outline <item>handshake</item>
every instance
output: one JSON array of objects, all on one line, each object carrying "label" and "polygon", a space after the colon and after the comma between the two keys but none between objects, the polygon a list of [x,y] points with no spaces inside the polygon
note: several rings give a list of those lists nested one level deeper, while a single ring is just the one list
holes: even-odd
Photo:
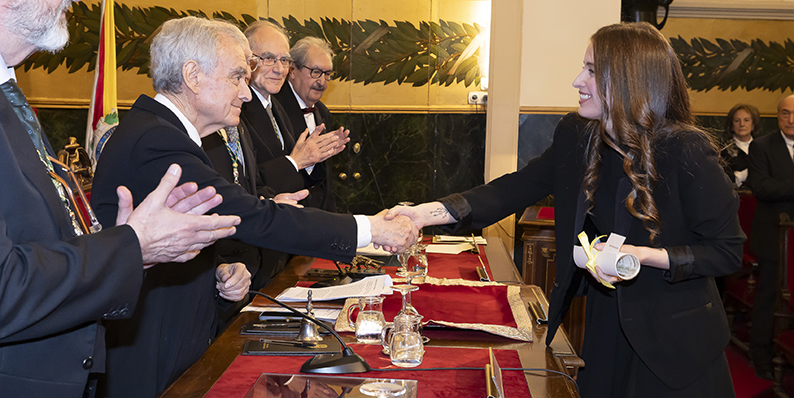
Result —
[{"label": "handshake", "polygon": [[370,217],[372,236],[372,241],[376,247],[381,246],[386,250],[394,253],[403,251],[417,242],[419,232],[424,226],[448,224],[456,222],[444,205],[439,202],[431,202],[413,206],[407,206],[399,205]]}]

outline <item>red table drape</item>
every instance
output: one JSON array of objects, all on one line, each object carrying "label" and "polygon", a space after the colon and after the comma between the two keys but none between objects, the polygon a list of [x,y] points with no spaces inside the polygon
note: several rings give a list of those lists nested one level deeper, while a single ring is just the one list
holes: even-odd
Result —
[{"label": "red table drape", "polygon": [[[417,368],[394,371],[379,371],[375,370],[365,373],[346,375],[351,377],[409,379],[418,380],[418,398],[437,398],[486,397],[486,383],[484,367],[489,361],[488,349],[453,348],[443,347],[426,347],[423,363]],[[308,357],[239,356],[204,397],[211,398],[243,398],[262,373],[296,374]],[[355,344],[350,347],[365,359],[373,369],[394,368],[388,357],[382,354],[380,346]],[[531,397],[522,371],[503,371],[503,380],[506,396],[517,397]],[[501,368],[521,368],[517,352],[513,350],[493,350]],[[481,369],[473,370],[445,370],[419,371],[415,369],[438,367],[476,367]]]}]

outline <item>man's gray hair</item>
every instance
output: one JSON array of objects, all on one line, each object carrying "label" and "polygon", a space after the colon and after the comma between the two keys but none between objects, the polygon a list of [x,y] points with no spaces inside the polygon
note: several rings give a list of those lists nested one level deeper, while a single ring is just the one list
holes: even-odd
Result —
[{"label": "man's gray hair", "polygon": [[333,60],[334,54],[328,42],[317,37],[307,36],[297,41],[294,46],[290,50],[290,55],[296,65],[305,67],[308,60],[308,52],[311,47],[314,47],[326,53],[332,61]]},{"label": "man's gray hair", "polygon": [[237,42],[242,47],[248,50],[248,42],[238,27],[226,21],[220,20],[211,20],[190,16],[166,21],[152,40],[150,52],[150,73],[153,83],[153,87],[156,92],[174,94],[181,93],[183,84],[182,69],[185,62],[192,60],[196,62],[204,73],[210,74],[214,72],[219,59],[220,45],[220,37],[226,36]]},{"label": "man's gray hair", "polygon": [[267,27],[274,29],[277,33],[281,35],[288,44],[289,46],[289,37],[285,29],[278,25],[270,21],[266,20],[259,20],[249,25],[244,32],[247,39],[251,42],[251,38],[261,29]]}]

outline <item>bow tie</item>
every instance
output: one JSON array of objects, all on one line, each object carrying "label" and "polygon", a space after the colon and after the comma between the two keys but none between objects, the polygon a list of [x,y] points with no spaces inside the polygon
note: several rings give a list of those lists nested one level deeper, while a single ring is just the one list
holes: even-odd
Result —
[{"label": "bow tie", "polygon": [[302,108],[302,110],[303,114],[307,114],[312,113],[315,111],[315,107],[309,107],[305,108]]}]

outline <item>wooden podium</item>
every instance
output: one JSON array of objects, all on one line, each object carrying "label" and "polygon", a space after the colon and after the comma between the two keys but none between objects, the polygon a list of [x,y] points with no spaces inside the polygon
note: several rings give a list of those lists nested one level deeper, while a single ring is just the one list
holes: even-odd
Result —
[{"label": "wooden podium", "polygon": [[[556,249],[554,225],[554,208],[537,206],[531,206],[526,209],[518,223],[522,229],[523,253],[522,272],[524,283],[541,287],[545,296],[549,297],[551,291],[554,287],[556,271]],[[562,324],[565,328],[571,343],[578,355],[580,354],[583,341],[586,297],[577,297],[572,300],[571,306]]]}]

